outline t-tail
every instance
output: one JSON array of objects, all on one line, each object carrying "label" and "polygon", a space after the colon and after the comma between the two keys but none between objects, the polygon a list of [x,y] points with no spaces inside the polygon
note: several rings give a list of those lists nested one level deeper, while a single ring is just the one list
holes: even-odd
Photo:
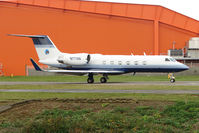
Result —
[{"label": "t-tail", "polygon": [[32,39],[37,53],[40,61],[44,61],[50,59],[57,59],[58,57],[61,53],[56,47],[49,37],[46,35],[24,35],[12,34],[8,34],[11,36],[26,37],[28,37]]}]

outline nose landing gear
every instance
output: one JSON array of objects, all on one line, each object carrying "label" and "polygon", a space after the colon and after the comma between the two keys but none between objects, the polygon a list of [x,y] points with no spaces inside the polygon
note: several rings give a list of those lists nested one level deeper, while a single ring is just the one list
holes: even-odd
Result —
[{"label": "nose landing gear", "polygon": [[173,73],[169,73],[168,75],[168,79],[170,79],[170,82],[173,83],[175,82],[175,78]]}]

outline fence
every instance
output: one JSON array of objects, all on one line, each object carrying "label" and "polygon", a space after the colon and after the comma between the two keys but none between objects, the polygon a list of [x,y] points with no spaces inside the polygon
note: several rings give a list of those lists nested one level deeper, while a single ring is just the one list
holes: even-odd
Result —
[{"label": "fence", "polygon": [[[51,73],[39,71],[36,71],[34,67],[31,65],[27,65],[25,66],[26,76],[43,76],[52,75],[56,75],[56,73]],[[41,69],[53,69],[51,68],[50,68],[46,65],[39,65]],[[55,69],[57,68],[52,68]]]}]

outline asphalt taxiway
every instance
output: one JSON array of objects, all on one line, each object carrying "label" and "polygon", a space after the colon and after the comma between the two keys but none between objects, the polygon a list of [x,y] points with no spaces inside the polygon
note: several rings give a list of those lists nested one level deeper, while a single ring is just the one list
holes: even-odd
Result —
[{"label": "asphalt taxiway", "polygon": [[[59,93],[141,93],[145,94],[149,93],[154,94],[199,94],[199,90],[132,90],[114,89],[91,89],[72,89],[68,88],[64,89],[58,89],[54,88],[56,89],[0,89],[0,92],[40,92]],[[94,83],[94,85],[136,85],[147,85],[145,86],[154,85],[173,86],[198,86],[199,88],[199,81],[180,81],[173,83],[171,83],[167,81],[155,81],[143,82],[137,81],[139,82],[111,82],[103,84],[99,83]],[[0,82],[0,85],[43,85],[62,84],[84,84],[91,85],[83,82]]]}]

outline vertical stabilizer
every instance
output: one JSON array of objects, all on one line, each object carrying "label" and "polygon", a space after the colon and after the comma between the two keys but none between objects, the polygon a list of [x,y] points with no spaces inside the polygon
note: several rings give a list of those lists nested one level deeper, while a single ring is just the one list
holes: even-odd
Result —
[{"label": "vertical stabilizer", "polygon": [[40,60],[44,60],[48,59],[57,58],[61,53],[56,47],[53,42],[52,42],[48,36],[44,35],[22,35],[8,34],[12,36],[27,37],[32,38],[37,54]]}]

